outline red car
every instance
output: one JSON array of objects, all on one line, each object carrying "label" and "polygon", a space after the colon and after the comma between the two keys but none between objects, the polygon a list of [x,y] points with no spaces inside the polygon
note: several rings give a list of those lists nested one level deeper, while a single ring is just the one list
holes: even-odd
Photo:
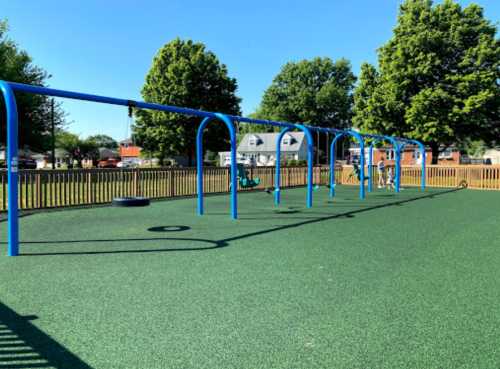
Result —
[{"label": "red car", "polygon": [[111,158],[108,159],[99,161],[97,167],[100,168],[117,168],[117,164],[121,161],[119,159]]}]

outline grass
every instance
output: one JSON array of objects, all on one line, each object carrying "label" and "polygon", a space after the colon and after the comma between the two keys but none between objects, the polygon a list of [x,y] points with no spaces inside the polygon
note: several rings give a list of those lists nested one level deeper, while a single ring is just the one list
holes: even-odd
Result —
[{"label": "grass", "polygon": [[[21,219],[22,256],[17,258],[0,257],[0,367],[109,368],[274,368],[498,368],[500,364],[500,288],[500,248],[500,196],[498,192],[430,190],[424,196],[415,189],[404,189],[400,195],[378,190],[360,202],[355,187],[339,185],[337,198],[330,204],[325,187],[315,193],[314,208],[305,210],[305,189],[284,190],[281,211],[274,209],[271,196],[264,193],[246,193],[239,196],[240,220],[231,222],[228,213],[228,196],[206,197],[207,216],[195,217],[195,199],[154,202],[150,207],[137,209],[103,208],[56,211],[25,216]],[[1,244],[6,248],[6,222],[0,223]]]}]

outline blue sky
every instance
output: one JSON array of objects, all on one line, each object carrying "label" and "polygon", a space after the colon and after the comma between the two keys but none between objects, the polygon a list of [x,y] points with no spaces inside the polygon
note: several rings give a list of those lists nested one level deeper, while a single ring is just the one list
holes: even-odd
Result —
[{"label": "blue sky", "polygon": [[[311,0],[307,1],[281,0],[228,1],[180,0],[106,0],[67,1],[57,0],[38,1],[34,0],[11,1],[3,0],[0,17],[9,19],[11,37],[34,58],[34,62],[54,76],[49,81],[51,87],[140,100],[140,91],[153,57],[161,46],[178,36],[205,43],[208,49],[216,53],[222,63],[226,64],[230,75],[238,80],[244,115],[253,112],[258,105],[263,93],[284,63],[319,56],[326,56],[336,59],[344,57],[351,61],[356,75],[363,61],[376,62],[376,49],[391,37],[400,0]],[[117,139],[125,138],[127,123],[126,108],[65,100],[63,106],[72,122],[68,129],[83,136],[99,133],[107,134]],[[475,0],[485,8],[486,17],[495,22],[500,21],[500,0]],[[462,0],[464,5],[472,1]]]}]

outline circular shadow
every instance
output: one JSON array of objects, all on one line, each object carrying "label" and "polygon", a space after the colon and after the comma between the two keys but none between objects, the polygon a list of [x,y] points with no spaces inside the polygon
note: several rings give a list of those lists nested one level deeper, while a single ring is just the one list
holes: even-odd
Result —
[{"label": "circular shadow", "polygon": [[190,229],[190,227],[181,225],[168,225],[166,226],[160,226],[152,227],[148,228],[148,231],[155,232],[174,232],[185,231]]}]

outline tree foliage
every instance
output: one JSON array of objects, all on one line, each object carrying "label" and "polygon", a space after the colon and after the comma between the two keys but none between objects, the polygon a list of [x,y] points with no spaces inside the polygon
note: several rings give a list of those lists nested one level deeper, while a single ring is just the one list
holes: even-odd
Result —
[{"label": "tree foliage", "polygon": [[329,58],[317,58],[310,60],[303,60],[299,62],[290,62],[284,65],[279,73],[274,79],[270,87],[265,91],[261,105],[257,113],[260,118],[282,121],[307,123],[319,126],[340,128],[345,127],[349,124],[351,118],[352,94],[356,78],[352,72],[350,63],[344,58],[334,62]]},{"label": "tree foliage", "polygon": [[432,0],[406,0],[401,6],[393,37],[378,50],[379,70],[368,64],[363,64],[359,84],[355,93],[354,124],[364,131],[405,136],[421,140],[432,147],[435,161],[440,145],[450,145],[465,140],[493,140],[500,133],[500,92],[498,83],[500,76],[500,42],[496,37],[496,26],[484,18],[482,7],[472,4],[464,8],[451,0],[446,0],[435,6]]},{"label": "tree foliage", "polygon": [[[146,81],[142,90],[144,101],[219,112],[235,115],[240,114],[239,104],[241,100],[236,96],[237,84],[235,79],[229,77],[226,66],[220,63],[215,54],[207,50],[202,43],[196,43],[190,40],[175,39],[161,48],[153,60],[153,64],[146,77]],[[170,155],[188,155],[191,159],[194,155],[196,131],[201,119],[177,114],[163,112],[142,110],[137,112],[137,118],[134,127],[135,141],[161,160]],[[216,151],[227,148],[229,135],[225,126],[220,121],[212,124],[205,134],[204,147],[209,150]]]},{"label": "tree foliage", "polygon": [[[50,147],[51,107],[50,101],[48,97],[39,95],[20,93],[16,93],[17,106],[19,117],[19,141],[20,147],[27,145],[36,150],[46,150]],[[0,21],[0,79],[15,82],[44,86],[49,76],[44,70],[34,65],[31,58],[26,51],[20,50],[17,44],[7,37],[8,26],[6,21]],[[64,114],[57,104],[55,107],[55,124],[60,127],[64,122]],[[0,119],[0,144],[6,144],[6,119]],[[6,113],[3,99],[0,99],[0,114],[4,117]]]},{"label": "tree foliage", "polygon": [[101,146],[96,137],[100,137],[102,136],[107,137],[109,136],[101,135],[91,136],[83,140],[79,135],[60,129],[56,134],[56,147],[67,151],[72,161],[76,159],[80,166],[83,159],[91,159],[95,161],[99,159],[99,148],[107,146]]},{"label": "tree foliage", "polygon": [[93,135],[88,137],[86,140],[92,143],[95,147],[100,148],[105,148],[113,150],[116,150],[118,147],[118,142],[110,136],[102,134],[96,134],[98,135]]}]

